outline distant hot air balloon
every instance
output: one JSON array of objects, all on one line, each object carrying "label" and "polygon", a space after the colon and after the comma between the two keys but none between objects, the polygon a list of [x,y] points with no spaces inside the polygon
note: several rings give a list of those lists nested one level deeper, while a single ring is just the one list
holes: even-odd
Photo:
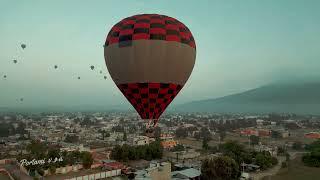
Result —
[{"label": "distant hot air balloon", "polygon": [[5,75],[2,77],[7,78],[7,75]]},{"label": "distant hot air balloon", "polygon": [[107,76],[104,76],[104,79],[107,79]]},{"label": "distant hot air balloon", "polygon": [[13,61],[16,65],[17,61],[17,60],[13,60]]},{"label": "distant hot air balloon", "polygon": [[80,79],[80,77],[77,78]]},{"label": "distant hot air balloon", "polygon": [[26,44],[21,44],[21,48],[24,49],[26,48]]},{"label": "distant hot air balloon", "polygon": [[137,111],[142,119],[148,120],[148,127],[152,121],[154,126],[157,125],[158,120],[161,115],[183,87],[191,74],[195,63],[196,53],[196,44],[191,32],[184,24],[176,19],[164,15],[152,14],[142,14],[129,17],[122,20],[113,26],[107,36],[104,51],[106,66],[114,82],[127,99]]},{"label": "distant hot air balloon", "polygon": [[55,65],[54,68],[57,69],[58,67],[59,66]]},{"label": "distant hot air balloon", "polygon": [[94,66],[92,66],[94,65],[90,66],[91,70],[94,70]]},{"label": "distant hot air balloon", "polygon": [[24,99],[22,98],[20,98],[20,101],[24,101]]},{"label": "distant hot air balloon", "polygon": [[104,71],[100,71],[100,74],[104,73],[102,72]]}]

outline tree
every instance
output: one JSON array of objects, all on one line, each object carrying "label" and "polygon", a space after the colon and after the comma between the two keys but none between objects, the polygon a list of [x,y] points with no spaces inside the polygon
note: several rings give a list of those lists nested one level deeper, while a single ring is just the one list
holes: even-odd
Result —
[{"label": "tree", "polygon": [[186,129],[181,127],[177,128],[179,129],[176,129],[175,136],[178,138],[182,138],[180,137],[184,138],[182,137],[187,137],[188,134],[187,133]]},{"label": "tree", "polygon": [[258,164],[261,168],[262,169],[268,169],[266,168],[271,167],[271,162],[268,162],[268,161],[264,155],[260,153],[258,154],[257,155],[255,158],[257,166]]},{"label": "tree", "polygon": [[161,159],[163,155],[163,148],[161,145],[160,141],[156,141],[149,144],[150,145],[136,146],[131,146],[124,144],[126,145],[120,146],[118,145],[114,147],[111,153],[111,157],[116,160],[121,161],[136,160],[143,159],[148,160],[157,159]]},{"label": "tree", "polygon": [[85,119],[84,117],[83,121],[80,122],[80,125],[83,126],[89,126],[94,125],[94,121],[91,121],[89,116],[85,116]]},{"label": "tree", "polygon": [[117,132],[124,132],[124,127],[120,125],[118,125],[113,127],[112,126],[112,131]]},{"label": "tree", "polygon": [[23,122],[19,122],[18,125],[17,129],[15,130],[16,132],[14,133],[19,134],[25,134],[28,132],[25,130],[26,126]]},{"label": "tree", "polygon": [[320,149],[320,140],[316,140],[318,141],[314,141],[313,143],[306,145],[305,149],[308,151],[313,151],[317,149]]},{"label": "tree", "polygon": [[121,155],[122,147],[118,145],[117,145],[112,149],[111,154],[112,159],[117,160],[121,160]]},{"label": "tree", "polygon": [[202,127],[200,133],[201,137],[205,139],[210,140],[211,138],[211,134],[208,128],[206,127]]},{"label": "tree", "polygon": [[60,153],[60,150],[56,148],[51,148],[48,150],[47,157],[49,158],[53,158],[57,157]]},{"label": "tree", "polygon": [[202,145],[202,147],[204,150],[208,150],[209,149],[208,140],[207,138],[203,138]]},{"label": "tree", "polygon": [[288,162],[282,162],[281,165],[282,168],[286,168],[288,166],[287,163]]},{"label": "tree", "polygon": [[305,165],[313,167],[320,167],[320,140],[317,140],[306,147],[307,150],[310,151],[310,152],[306,154],[302,157],[302,161],[303,161]]},{"label": "tree", "polygon": [[136,148],[129,148],[128,157],[128,159],[133,160],[134,160],[138,159],[138,155],[137,150]]},{"label": "tree", "polygon": [[290,159],[290,154],[288,153],[286,153],[286,161],[288,162]]},{"label": "tree", "polygon": [[79,137],[75,135],[67,135],[64,141],[70,143],[75,143],[79,141]]},{"label": "tree", "polygon": [[244,157],[247,157],[247,152],[245,150],[243,145],[238,143],[237,141],[229,141],[221,145],[221,150],[225,156],[228,156],[232,158],[239,164],[243,162],[244,161]]},{"label": "tree", "polygon": [[82,121],[78,118],[76,118],[73,120],[75,124],[77,124],[81,122]]},{"label": "tree", "polygon": [[220,129],[219,131],[219,135],[220,141],[223,141],[225,139],[226,135],[226,131],[224,129]]},{"label": "tree", "polygon": [[183,145],[179,144],[177,144],[171,151],[175,152],[178,151],[184,151],[185,149]]},{"label": "tree", "polygon": [[82,152],[82,163],[84,168],[89,169],[93,163],[93,159],[91,153],[87,152]]},{"label": "tree", "polygon": [[14,130],[14,126],[13,128],[12,124],[6,123],[0,123],[0,137],[6,137],[11,135],[15,132],[13,132]]},{"label": "tree", "polygon": [[97,132],[101,133],[102,137],[102,140],[104,140],[106,136],[105,137],[106,131],[104,130],[100,130]]},{"label": "tree", "polygon": [[259,152],[255,157],[256,164],[260,166],[262,170],[263,169],[267,169],[273,166],[274,165],[278,164],[278,162],[277,158],[273,157],[272,157],[270,153],[266,151],[262,151],[264,152]]},{"label": "tree", "polygon": [[218,180],[224,180],[226,179],[231,180],[235,180],[239,178],[240,177],[240,173],[238,164],[231,158],[226,156],[221,156],[219,157],[215,157],[211,159],[206,159],[202,162],[201,171],[201,178],[205,180],[209,180],[213,179]]},{"label": "tree", "polygon": [[298,141],[297,141],[293,143],[292,148],[292,149],[297,150],[301,150],[302,148],[302,143]]},{"label": "tree", "polygon": [[33,158],[39,158],[44,157],[46,152],[47,152],[48,148],[45,144],[38,141],[32,140],[30,144],[27,145],[26,150],[33,156],[35,157]]},{"label": "tree", "polygon": [[271,133],[271,137],[277,139],[282,138],[281,133],[277,131],[272,130]]},{"label": "tree", "polygon": [[56,172],[56,167],[52,165],[49,167],[49,170],[51,174],[55,174]]},{"label": "tree", "polygon": [[159,139],[161,135],[161,128],[160,127],[156,127],[155,130],[155,134],[154,132],[155,138]]},{"label": "tree", "polygon": [[259,141],[260,141],[260,137],[259,136],[251,135],[250,138],[250,143],[253,145],[258,145]]},{"label": "tree", "polygon": [[278,155],[286,155],[287,152],[284,147],[278,147],[278,150],[277,151]]},{"label": "tree", "polygon": [[127,134],[128,133],[124,132],[123,137],[123,141],[127,141]]}]

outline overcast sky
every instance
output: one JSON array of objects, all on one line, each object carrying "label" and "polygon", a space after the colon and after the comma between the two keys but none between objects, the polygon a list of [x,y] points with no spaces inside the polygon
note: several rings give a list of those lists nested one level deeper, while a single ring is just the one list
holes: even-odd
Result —
[{"label": "overcast sky", "polygon": [[[68,106],[79,105],[108,105],[121,104],[127,102],[110,78],[105,65],[104,58],[103,46],[107,33],[114,24],[126,17],[137,14],[146,13],[156,13],[171,16],[181,21],[190,28],[195,38],[197,47],[197,59],[192,75],[184,88],[173,103],[177,104],[189,101],[223,96],[254,88],[277,81],[313,78],[320,78],[320,0],[271,0],[265,1],[247,0],[243,1],[235,0],[199,0],[195,1],[177,0],[113,0],[90,1],[68,0],[43,1],[39,0],[0,0],[0,106],[24,106],[31,105],[42,106],[46,105],[57,106],[64,105]],[[26,43],[27,47],[24,51],[20,47],[20,43]],[[26,100],[22,104],[16,100],[22,97]],[[95,71],[90,70],[90,65],[97,66]],[[13,59],[17,59],[19,63],[13,64]],[[55,70],[53,65],[58,65],[59,69]],[[107,75],[108,79],[104,80],[102,75]],[[7,75],[7,80],[2,79],[3,75]],[[77,80],[77,76],[81,76],[81,80]],[[104,74],[99,74],[100,69]]]}]

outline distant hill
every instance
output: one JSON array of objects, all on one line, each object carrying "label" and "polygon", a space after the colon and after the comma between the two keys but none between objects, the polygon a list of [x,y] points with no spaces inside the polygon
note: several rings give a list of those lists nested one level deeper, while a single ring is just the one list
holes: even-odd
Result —
[{"label": "distant hill", "polygon": [[119,111],[124,111],[133,110],[128,106],[130,105],[124,105],[120,104],[122,105],[107,106],[89,105],[65,106],[39,106],[19,107],[11,107],[1,108],[0,106],[0,113],[3,112],[20,112],[24,113],[29,112],[29,113],[48,112],[100,112]]},{"label": "distant hill", "polygon": [[320,114],[320,82],[307,82],[305,83],[292,83],[272,84],[264,86],[244,92],[223,97],[214,99],[195,101],[177,106],[172,108],[176,111],[193,112],[209,112],[232,113],[259,113],[282,112],[302,114]]}]

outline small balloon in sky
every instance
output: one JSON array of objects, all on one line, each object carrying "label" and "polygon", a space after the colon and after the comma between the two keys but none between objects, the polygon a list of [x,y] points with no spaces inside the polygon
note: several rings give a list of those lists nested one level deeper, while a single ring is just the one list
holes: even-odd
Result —
[{"label": "small balloon in sky", "polygon": [[20,98],[20,101],[24,101],[24,99],[22,98]]},{"label": "small balloon in sky", "polygon": [[94,66],[92,66],[94,65],[90,66],[91,70],[94,70]]},{"label": "small balloon in sky", "polygon": [[59,66],[55,65],[54,68],[57,69],[58,67]]},{"label": "small balloon in sky", "polygon": [[100,71],[100,75],[101,74],[104,72]]},{"label": "small balloon in sky", "polygon": [[5,75],[2,77],[7,78],[7,75]]},{"label": "small balloon in sky", "polygon": [[21,48],[24,49],[26,48],[26,44],[21,44]]},{"label": "small balloon in sky", "polygon": [[104,79],[107,79],[107,76],[104,76]]},{"label": "small balloon in sky", "polygon": [[80,79],[80,77],[77,78]]},{"label": "small balloon in sky", "polygon": [[13,60],[13,61],[16,65],[17,61],[17,60]]}]

